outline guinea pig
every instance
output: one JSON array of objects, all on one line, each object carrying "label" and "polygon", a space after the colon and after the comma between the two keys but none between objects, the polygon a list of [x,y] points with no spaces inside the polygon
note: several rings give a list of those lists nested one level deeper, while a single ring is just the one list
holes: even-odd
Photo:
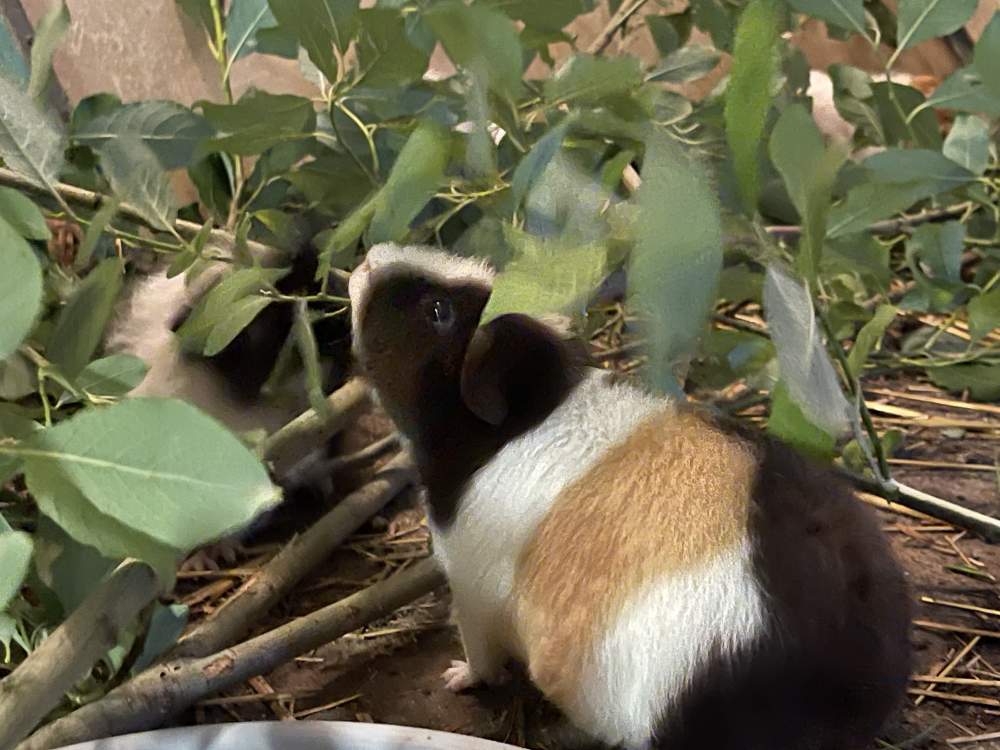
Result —
[{"label": "guinea pig", "polygon": [[355,354],[380,402],[407,438],[425,487],[435,552],[447,574],[466,658],[444,674],[448,689],[457,690],[501,679],[508,658],[523,662],[531,679],[576,727],[597,741],[632,748],[763,750],[865,748],[900,701],[909,676],[909,597],[904,579],[872,514],[832,471],[812,464],[787,446],[586,366],[581,347],[543,322],[521,314],[506,314],[479,325],[495,276],[485,263],[423,248],[376,245],[350,279]]}]

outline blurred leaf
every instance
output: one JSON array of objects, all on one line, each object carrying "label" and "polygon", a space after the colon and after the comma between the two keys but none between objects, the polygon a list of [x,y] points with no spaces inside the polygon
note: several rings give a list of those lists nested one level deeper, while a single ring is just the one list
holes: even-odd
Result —
[{"label": "blurred leaf", "polygon": [[976,10],[978,0],[899,0],[897,15],[897,49],[901,51],[932,38],[945,36],[961,28],[969,19]]},{"label": "blurred leaf", "polygon": [[546,0],[542,2],[535,0],[485,0],[482,5],[493,7],[501,11],[514,20],[523,21],[526,27],[548,31],[559,31],[580,15],[593,9],[593,0]]},{"label": "blurred leaf", "polygon": [[323,386],[323,375],[320,362],[319,351],[307,303],[300,299],[295,305],[295,317],[293,327],[293,333],[297,350],[302,361],[306,379],[306,385],[310,406],[319,415],[323,418],[328,418],[331,412],[331,407],[326,399]]},{"label": "blurred leaf", "polygon": [[607,249],[603,244],[571,245],[554,240],[546,240],[511,229],[507,236],[515,251],[514,257],[495,280],[492,293],[480,319],[481,325],[500,315],[511,312],[517,312],[535,316],[551,313],[579,314],[606,271]]},{"label": "blurred leaf", "polygon": [[206,32],[211,33],[214,25],[213,17],[210,0],[176,0],[177,4],[181,6],[186,15],[201,26]]},{"label": "blurred leaf", "polygon": [[771,101],[771,85],[776,66],[775,46],[779,37],[780,9],[776,0],[751,0],[740,16],[734,44],[733,65],[726,94],[725,111],[726,135],[732,154],[737,178],[745,209],[751,214],[755,211],[759,189],[759,150],[766,117]]},{"label": "blurred leaf", "polygon": [[346,52],[355,31],[358,0],[268,0],[271,10],[281,26],[296,35],[311,60],[330,82],[338,80],[338,66],[337,57],[334,53],[334,46],[342,54]]},{"label": "blurred leaf", "polygon": [[372,243],[401,240],[408,232],[410,223],[427,204],[444,181],[444,172],[448,162],[450,146],[448,133],[432,122],[424,121],[410,136],[396,161],[384,187],[380,190],[370,226],[370,236]]},{"label": "blurred leaf", "polygon": [[984,84],[996,98],[1000,99],[1000,46],[1000,9],[992,17],[976,43],[974,51],[974,66]]},{"label": "blurred leaf", "polygon": [[981,401],[994,401],[1000,399],[1000,368],[995,364],[976,363],[941,367],[928,368],[927,372],[932,381],[937,385],[949,391],[960,394],[967,391],[974,400]]},{"label": "blurred leaf", "polygon": [[52,236],[41,211],[35,203],[25,195],[14,188],[0,187],[0,220],[6,221],[8,225],[24,239],[47,241]]},{"label": "blurred leaf", "polygon": [[157,602],[154,606],[149,625],[139,656],[131,667],[130,674],[134,676],[150,666],[175,645],[187,626],[189,615],[189,607],[183,604],[171,604],[167,605]]},{"label": "blurred leaf", "polygon": [[938,187],[938,191],[950,190],[974,180],[976,176],[938,151],[919,149],[905,149],[889,148],[868,158],[862,163],[874,181],[887,184],[900,183],[908,183],[920,180],[933,182]]},{"label": "blurred leaf", "polygon": [[1000,95],[993,92],[983,81],[979,74],[971,66],[957,70],[940,84],[927,100],[927,106],[966,112],[980,113],[993,117],[1000,117]]},{"label": "blurred leaf", "polygon": [[492,88],[500,95],[513,98],[521,90],[522,62],[522,51],[516,27],[506,15],[492,8],[481,5],[467,6],[459,0],[443,0],[424,11],[423,16],[451,59],[457,66],[476,71],[488,71]]},{"label": "blurred leaf", "polygon": [[77,542],[48,517],[43,515],[38,518],[35,540],[34,566],[40,580],[57,598],[64,614],[68,614],[76,609],[101,580],[118,565],[116,561],[103,556],[94,547]]},{"label": "blurred leaf", "polygon": [[74,382],[77,387],[93,395],[118,397],[127,394],[141,383],[149,369],[145,362],[139,358],[128,354],[114,354],[90,362],[80,373]]},{"label": "blurred leaf", "polygon": [[1000,327],[1000,286],[979,295],[972,299],[967,305],[970,331],[974,340],[978,340],[994,330]]},{"label": "blurred leaf", "polygon": [[942,142],[938,119],[922,93],[911,86],[887,82],[874,82],[872,86],[873,100],[886,145],[908,146],[915,145],[920,148],[935,150],[939,150]]},{"label": "blurred leaf", "polygon": [[64,162],[64,140],[61,131],[52,118],[42,113],[32,99],[4,76],[0,74],[0,154],[6,165],[35,184],[52,190]]},{"label": "blurred leaf", "polygon": [[944,144],[943,151],[944,155],[964,168],[974,175],[982,175],[989,163],[989,125],[979,117],[972,115],[960,115],[955,120]]},{"label": "blurred leaf", "polygon": [[734,31],[734,24],[729,5],[723,0],[691,0],[690,4],[693,14],[694,24],[699,28],[709,33],[715,46],[721,50],[730,51],[733,45]]},{"label": "blurred leaf", "polygon": [[81,271],[89,265],[94,253],[103,234],[111,224],[120,204],[118,197],[113,196],[103,200],[99,209],[91,218],[83,239],[74,258],[73,265],[74,270]]},{"label": "blurred leaf", "polygon": [[867,37],[867,27],[863,0],[787,0],[788,4],[795,10],[839,27],[862,35]]},{"label": "blurred leaf", "polygon": [[235,301],[229,308],[225,317],[216,324],[209,333],[206,339],[203,354],[207,357],[215,356],[228,346],[236,336],[254,320],[258,314],[274,300],[265,297],[250,295]]},{"label": "blurred leaf", "polygon": [[823,343],[814,314],[812,300],[807,289],[785,272],[772,265],[767,270],[763,295],[764,307],[772,339],[777,351],[782,381],[786,384],[790,396],[810,422],[836,438],[849,424],[850,407],[841,389],[840,383]]},{"label": "blurred leaf", "polygon": [[229,64],[236,60],[253,53],[275,54],[288,58],[294,58],[298,51],[298,41],[291,30],[276,28],[277,21],[266,0],[232,0],[226,16],[226,42]]},{"label": "blurred leaf", "polygon": [[228,216],[230,204],[232,200],[231,189],[231,163],[227,155],[223,153],[215,153],[200,160],[188,168],[188,174],[197,189],[200,201],[217,221],[223,224]]},{"label": "blurred leaf", "polygon": [[307,98],[291,95],[272,94],[252,88],[241,96],[237,103],[230,105],[221,105],[203,101],[199,103],[208,121],[219,130],[220,134],[206,143],[205,148],[241,155],[256,155],[278,144],[310,137],[315,129],[316,117],[312,102]]},{"label": "blurred leaf", "polygon": [[719,52],[707,46],[692,44],[678,49],[668,55],[649,72],[647,80],[678,84],[685,83],[703,77],[716,68],[721,56]]},{"label": "blurred leaf", "polygon": [[37,101],[41,106],[45,108],[45,99],[52,76],[52,56],[69,27],[70,15],[64,0],[59,0],[36,24],[30,53],[31,63],[31,72],[27,90],[28,96]]},{"label": "blurred leaf", "polygon": [[30,564],[33,546],[31,538],[27,533],[13,530],[0,515],[0,611],[6,608],[9,603],[17,596]]},{"label": "blurred leaf", "polygon": [[867,230],[873,222],[888,218],[905,210],[921,200],[933,196],[939,192],[937,183],[918,181],[909,183],[887,185],[872,183],[863,183],[849,192],[845,201],[834,207],[830,213],[828,224],[828,238],[839,238]]},{"label": "blurred leaf", "polygon": [[914,231],[908,249],[918,255],[923,262],[930,266],[935,278],[955,282],[961,282],[961,259],[965,234],[965,227],[959,220],[941,223],[930,223],[919,226]]},{"label": "blurred leaf", "polygon": [[863,232],[858,234],[849,234],[827,241],[822,261],[822,269],[824,273],[843,273],[856,274],[875,283],[882,291],[887,291],[893,275],[889,266],[889,250],[868,233]]},{"label": "blurred leaf", "polygon": [[398,87],[418,81],[427,69],[430,55],[415,45],[409,36],[404,18],[396,11],[379,8],[360,10],[359,17],[362,34],[358,44],[359,66],[363,73],[363,83],[369,87]]},{"label": "blurred leaf", "polygon": [[[185,351],[196,352],[209,356],[208,352],[219,353],[263,307],[254,310],[255,300],[269,301],[257,295],[260,290],[270,287],[287,273],[287,269],[267,269],[255,267],[239,269],[229,274],[203,297],[177,331]],[[243,323],[233,332],[233,318],[239,318]],[[247,306],[236,312],[240,304]],[[215,333],[215,328],[220,328],[219,333]],[[253,316],[246,318],[253,311]]]},{"label": "blurred leaf", "polygon": [[[0,403],[0,440],[9,441],[18,441],[29,437],[32,433],[41,428],[36,422],[20,413],[15,405],[11,404]],[[19,459],[8,456],[0,456],[0,489],[12,479],[21,470]],[[0,370],[5,363],[0,360]],[[0,513],[0,525],[3,521],[3,517]]]},{"label": "blurred leaf", "polygon": [[638,195],[640,211],[635,247],[631,254],[628,274],[632,302],[649,316],[650,376],[654,385],[663,390],[676,390],[674,366],[691,353],[703,330],[714,300],[722,261],[722,234],[717,201],[704,170],[667,137],[661,135],[652,137],[647,146],[642,170],[643,182]]},{"label": "blurred leaf", "polygon": [[826,149],[821,132],[803,105],[793,104],[783,112],[773,130],[770,141],[770,153],[772,161],[782,177],[800,218],[803,228],[801,254],[805,274],[808,279],[814,279],[820,264],[832,191],[839,169],[846,159],[846,152],[834,145]]},{"label": "blurred leaf", "polygon": [[835,456],[836,438],[811,422],[792,398],[787,387],[783,382],[779,382],[772,391],[767,430],[770,434],[817,460],[828,462]]},{"label": "blurred leaf", "polygon": [[106,143],[101,150],[100,161],[115,194],[119,199],[127,201],[152,227],[163,230],[172,230],[177,214],[176,198],[168,177],[154,153],[138,139],[128,138],[119,138]]},{"label": "blurred leaf", "polygon": [[746,263],[724,268],[721,272],[719,280],[718,294],[720,298],[732,303],[737,303],[750,300],[755,301],[760,301],[763,282],[763,273],[752,270]]},{"label": "blurred leaf", "polygon": [[649,14],[643,18],[661,58],[669,55],[681,46],[680,35],[668,16]]},{"label": "blurred leaf", "polygon": [[0,277],[0,319],[3,323],[0,327],[0,361],[11,355],[32,330],[41,308],[43,290],[41,269],[32,247],[4,220],[0,218],[0,268],[4,269]]},{"label": "blurred leaf", "polygon": [[240,528],[277,501],[278,495],[261,463],[224,427],[186,403],[174,400],[134,398],[100,409],[86,409],[53,427],[38,432],[22,447],[0,446],[0,451],[22,456],[27,482],[40,510],[80,542],[92,545],[109,558],[132,556],[151,561],[162,573],[172,552],[175,556]]},{"label": "blurred leaf", "polygon": [[380,194],[376,193],[355,208],[334,230],[324,232],[316,238],[317,248],[320,254],[320,262],[317,274],[317,280],[325,277],[331,266],[343,267],[341,264],[353,259],[357,242],[371,222],[379,203]]},{"label": "blurred leaf", "polygon": [[576,54],[564,63],[551,79],[546,80],[543,87],[544,97],[549,103],[565,103],[594,104],[609,96],[627,91],[641,84],[643,79],[639,60],[631,56],[608,58],[585,54]]},{"label": "blurred leaf", "polygon": [[196,152],[204,141],[214,135],[215,131],[205,118],[175,102],[162,100],[150,100],[125,105],[88,120],[70,134],[73,141],[100,151],[107,143],[122,139],[137,139],[149,147],[166,170],[187,166],[194,160]]},{"label": "blurred leaf", "polygon": [[879,306],[874,315],[862,328],[859,332],[848,356],[848,369],[851,377],[858,378],[861,374],[868,357],[882,338],[886,329],[895,317],[897,310],[892,305],[884,304]]},{"label": "blurred leaf", "polygon": [[102,341],[105,328],[114,310],[114,306],[122,287],[124,272],[122,261],[117,256],[103,261],[82,281],[58,316],[54,330],[46,350],[47,358],[55,364],[66,377],[74,379],[88,363]]},{"label": "blurred leaf", "polygon": [[[28,360],[19,353],[15,352],[4,359],[0,359],[0,398],[9,401],[16,401],[33,392],[37,386],[36,370]],[[0,310],[4,306],[0,304]]]},{"label": "blurred leaf", "polygon": [[517,210],[531,187],[548,166],[552,159],[559,150],[571,121],[567,119],[551,129],[534,144],[531,149],[519,162],[513,173],[511,180],[511,193],[510,204],[512,212]]},{"label": "blurred leaf", "polygon": [[738,380],[749,376],[761,370],[774,358],[775,352],[772,343],[764,336],[740,331],[714,329],[710,331],[702,348],[702,357],[693,364],[688,377],[703,388],[722,389]]}]

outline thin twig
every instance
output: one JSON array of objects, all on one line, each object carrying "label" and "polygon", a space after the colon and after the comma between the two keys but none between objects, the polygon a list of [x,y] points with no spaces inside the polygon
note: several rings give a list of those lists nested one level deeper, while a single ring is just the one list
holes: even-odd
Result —
[{"label": "thin twig", "polygon": [[156,595],[158,587],[155,572],[144,563],[131,560],[123,563],[71,613],[67,619],[10,674],[0,682],[0,748],[9,748],[29,734],[35,727],[62,699],[63,695],[90,671],[98,659],[117,644],[124,630]]},{"label": "thin twig", "polygon": [[630,2],[625,2],[611,18],[595,39],[590,44],[587,49],[588,54],[599,55],[603,52],[619,29],[624,26],[633,15],[645,4],[646,0],[634,0]]},{"label": "thin twig", "polygon": [[927,690],[916,688],[908,688],[907,693],[923,698],[926,697],[950,701],[1000,708],[1000,700],[976,696],[969,696],[952,693],[945,693],[931,690]]},{"label": "thin twig", "polygon": [[[871,224],[867,231],[872,234],[882,236],[895,236],[907,229],[927,223],[946,220],[963,216],[968,208],[968,203],[957,205],[942,209],[926,211],[918,214],[906,215],[893,219],[884,220]],[[797,225],[772,225],[764,229],[769,235],[780,238],[795,238],[802,234],[802,227]]]},{"label": "thin twig", "polygon": [[409,456],[400,454],[379,471],[370,483],[348,496],[304,533],[292,539],[279,553],[243,584],[238,592],[176,645],[169,658],[205,656],[234,644],[253,627],[258,618],[289,592],[294,585],[326,559],[333,550],[415,479],[415,473]]},{"label": "thin twig", "polygon": [[924,603],[974,612],[985,615],[991,616],[1000,617],[1000,610],[981,607],[961,602],[954,602],[936,599],[926,596],[921,596],[920,601]]},{"label": "thin twig", "polygon": [[16,750],[41,750],[155,728],[195,703],[238,685],[255,675],[266,673],[302,654],[309,652],[394,611],[444,584],[445,578],[433,560],[426,559],[407,570],[337,602],[226,650],[200,658],[175,660],[149,669],[105,696],[46,726],[20,745]]},{"label": "thin twig", "polygon": [[995,639],[1000,638],[1000,631],[987,630],[923,620],[913,620],[913,624],[917,627],[932,631],[958,633],[986,638]]},{"label": "thin twig", "polygon": [[[981,638],[980,636],[973,636],[953,658],[949,660],[945,666],[940,670],[936,676],[941,677],[947,677],[956,666],[961,663],[972,650],[978,645]],[[920,695],[914,701],[915,705],[920,705],[926,696]],[[932,690],[936,687],[937,683],[932,682],[928,689]]]}]

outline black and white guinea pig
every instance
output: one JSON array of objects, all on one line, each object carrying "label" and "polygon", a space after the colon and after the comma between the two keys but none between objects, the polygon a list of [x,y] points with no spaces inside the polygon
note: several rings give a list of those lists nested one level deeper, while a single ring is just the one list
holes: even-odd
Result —
[{"label": "black and white guinea pig", "polygon": [[512,313],[479,325],[494,277],[487,264],[422,248],[376,245],[350,279],[355,352],[381,403],[410,442],[427,494],[435,550],[449,578],[466,659],[444,674],[449,689],[498,680],[509,657],[521,661],[541,691],[592,739],[629,748],[764,750],[865,748],[902,697],[909,674],[909,598],[904,579],[872,515],[831,471],[812,465],[781,443],[728,424],[583,365],[579,346],[537,319]]}]

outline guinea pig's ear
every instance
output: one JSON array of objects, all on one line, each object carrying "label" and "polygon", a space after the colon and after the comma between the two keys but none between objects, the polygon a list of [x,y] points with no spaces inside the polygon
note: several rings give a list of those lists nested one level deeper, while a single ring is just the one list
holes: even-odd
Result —
[{"label": "guinea pig's ear", "polygon": [[501,348],[497,339],[497,319],[488,324],[477,329],[467,347],[461,373],[460,386],[461,395],[464,403],[477,417],[495,426],[501,424],[506,417],[509,408],[501,383],[505,368]]},{"label": "guinea pig's ear", "polygon": [[555,399],[567,377],[568,358],[565,345],[554,331],[541,322],[522,314],[505,314],[478,328],[467,347],[461,374],[460,386],[462,401],[480,419],[495,426],[503,423],[511,413],[541,407],[550,397]]}]

